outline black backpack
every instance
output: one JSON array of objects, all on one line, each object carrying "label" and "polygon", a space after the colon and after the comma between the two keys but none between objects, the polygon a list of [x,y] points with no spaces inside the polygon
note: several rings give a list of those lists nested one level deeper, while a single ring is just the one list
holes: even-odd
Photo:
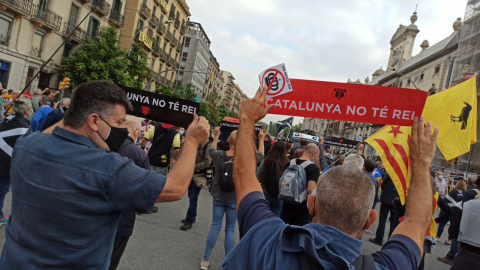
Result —
[{"label": "black backpack", "polygon": [[224,153],[226,161],[222,166],[222,173],[219,180],[219,185],[222,191],[225,192],[230,192],[234,190],[235,190],[235,185],[233,179],[233,158],[230,159],[226,154],[227,153]]}]

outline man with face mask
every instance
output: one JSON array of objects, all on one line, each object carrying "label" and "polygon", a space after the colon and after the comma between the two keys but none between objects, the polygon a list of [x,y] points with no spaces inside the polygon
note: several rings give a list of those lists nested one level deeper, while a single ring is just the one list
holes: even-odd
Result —
[{"label": "man with face mask", "polygon": [[124,91],[110,81],[93,81],[81,84],[75,91],[70,106],[63,119],[53,130],[52,134],[32,133],[19,139],[13,151],[11,171],[12,189],[12,213],[7,225],[5,236],[6,240],[0,262],[0,269],[108,269],[116,232],[122,211],[127,210],[142,212],[151,208],[154,203],[176,201],[181,199],[189,186],[195,166],[194,162],[198,145],[208,138],[209,122],[204,118],[194,115],[194,119],[188,130],[179,163],[167,177],[137,166],[134,162],[115,153],[120,149],[128,135],[126,124],[126,110],[133,108]]},{"label": "man with face mask", "polygon": [[445,179],[444,178],[443,172],[440,171],[436,173],[435,179],[436,189],[439,193],[440,196],[443,197],[447,195],[448,193],[448,179],[449,178]]},{"label": "man with face mask", "polygon": [[11,157],[13,149],[19,137],[27,132],[30,126],[30,122],[26,119],[33,113],[32,103],[27,99],[22,98],[16,101],[13,101],[13,110],[16,116],[12,119],[8,119],[0,125],[0,202],[0,225],[5,225],[8,221],[8,217],[5,216],[2,210],[5,197],[9,190],[10,186],[10,173]]},{"label": "man with face mask", "polygon": [[70,98],[63,98],[60,102],[59,106],[55,109],[49,113],[43,125],[42,126],[42,131],[52,126],[62,120],[65,112],[66,112],[70,105]]}]

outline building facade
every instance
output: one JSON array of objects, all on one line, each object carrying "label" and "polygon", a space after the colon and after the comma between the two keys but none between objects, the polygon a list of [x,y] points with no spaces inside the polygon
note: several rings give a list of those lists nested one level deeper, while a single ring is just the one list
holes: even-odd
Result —
[{"label": "building facade", "polygon": [[220,70],[220,66],[217,60],[213,55],[211,51],[210,52],[210,59],[208,69],[208,73],[206,77],[205,85],[202,96],[202,100],[204,100],[211,101],[215,94],[218,96],[220,92],[223,85],[223,78],[221,75]]},{"label": "building facade", "polygon": [[[382,68],[375,71],[372,76],[372,81],[368,76],[363,83],[359,80],[353,81],[348,80],[348,83],[364,84],[373,85],[417,89],[428,92],[431,95],[449,88],[452,84],[452,75],[453,67],[458,51],[459,38],[462,27],[462,23],[461,18],[456,19],[453,24],[452,33],[441,41],[431,46],[427,39],[420,43],[421,51],[416,55],[412,55],[416,37],[420,30],[415,23],[419,19],[416,11],[410,18],[410,23],[408,26],[400,25],[390,40],[390,52],[386,70]],[[384,126],[372,124],[325,120],[305,119],[303,125],[307,129],[311,126],[316,133],[327,135],[362,141],[381,129]],[[365,154],[371,156],[375,155],[371,147],[366,147]],[[385,88],[385,95],[388,95],[388,88]],[[319,124],[324,122],[324,126]]]},{"label": "building facade", "polygon": [[201,24],[199,23],[188,21],[187,25],[184,45],[182,51],[182,57],[180,61],[180,69],[185,70],[179,72],[179,75],[176,80],[185,84],[191,83],[194,87],[194,91],[197,96],[197,101],[201,102],[206,84],[206,82],[209,72],[208,72],[210,60],[210,45],[211,43]]},{"label": "building facade", "polygon": [[149,85],[150,89],[159,88],[163,86],[168,86],[173,87],[178,72],[174,69],[179,69],[180,55],[183,44],[183,39],[186,29],[186,23],[190,14],[189,7],[184,0],[126,0],[125,17],[125,25],[121,30],[121,47],[128,49],[134,41],[142,45],[147,55],[147,62],[151,70],[155,73],[160,74],[153,83],[156,85]]},{"label": "building facade", "polygon": [[[29,87],[29,92],[36,88],[57,88],[59,83],[62,78],[61,63],[63,57],[67,57],[71,55],[76,46],[83,43],[86,37],[94,38],[101,27],[111,25],[122,27],[124,23],[125,0],[9,0],[0,0],[0,81],[4,88],[21,90],[30,81],[40,68],[73,31],[71,37],[40,73]],[[95,5],[95,10],[80,25],[78,29],[74,29]]]}]

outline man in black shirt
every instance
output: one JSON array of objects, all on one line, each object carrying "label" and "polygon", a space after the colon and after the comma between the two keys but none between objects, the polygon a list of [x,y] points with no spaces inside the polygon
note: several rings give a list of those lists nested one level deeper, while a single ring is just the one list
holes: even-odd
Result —
[{"label": "man in black shirt", "polygon": [[[306,200],[300,204],[295,204],[284,202],[282,210],[280,217],[286,223],[293,225],[303,226],[311,222],[311,217],[310,217]],[[310,195],[315,188],[317,184],[318,179],[320,175],[320,170],[318,166],[313,163],[304,168],[305,169],[307,180],[307,193]],[[300,165],[304,162],[308,161],[313,162],[319,157],[320,151],[316,144],[311,143],[305,146],[304,150],[304,154],[299,158],[295,160],[297,165]]]}]

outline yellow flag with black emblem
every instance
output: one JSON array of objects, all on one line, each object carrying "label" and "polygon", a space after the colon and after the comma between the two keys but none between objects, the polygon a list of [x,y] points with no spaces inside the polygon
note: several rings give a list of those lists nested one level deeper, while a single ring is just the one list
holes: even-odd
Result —
[{"label": "yellow flag with black emblem", "polygon": [[470,146],[476,143],[477,135],[477,106],[476,75],[474,77],[453,87],[441,92],[427,98],[423,113],[426,121],[431,121],[434,128],[439,126],[439,132],[437,140],[437,145],[447,161],[470,151]]}]

